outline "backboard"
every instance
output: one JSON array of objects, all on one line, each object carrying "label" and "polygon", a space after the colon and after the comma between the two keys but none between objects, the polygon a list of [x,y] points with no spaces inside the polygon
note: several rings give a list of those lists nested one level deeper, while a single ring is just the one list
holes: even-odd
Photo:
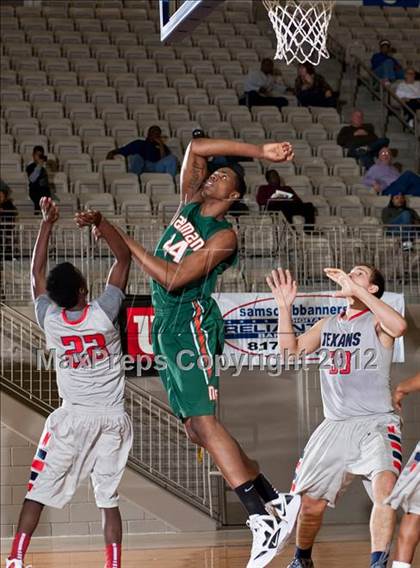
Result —
[{"label": "backboard", "polygon": [[212,11],[225,0],[159,0],[160,6],[160,18],[161,38],[162,42],[167,41],[182,41],[183,38],[191,33],[207,16]]}]

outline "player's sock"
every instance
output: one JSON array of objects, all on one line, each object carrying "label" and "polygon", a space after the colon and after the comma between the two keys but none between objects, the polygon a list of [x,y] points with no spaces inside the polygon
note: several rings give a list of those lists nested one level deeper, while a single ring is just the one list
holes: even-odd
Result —
[{"label": "player's sock", "polygon": [[389,552],[385,551],[376,551],[371,553],[371,566],[374,566],[377,562],[381,561],[383,564],[383,566],[386,566],[389,558]]},{"label": "player's sock", "polygon": [[394,561],[392,565],[392,568],[411,568],[411,564],[403,562],[395,561]]},{"label": "player's sock", "polygon": [[254,479],[253,483],[257,492],[265,504],[273,500],[278,498],[279,494],[269,481],[262,473],[261,473]]},{"label": "player's sock", "polygon": [[296,547],[295,554],[295,558],[300,559],[310,559],[312,554],[312,547],[311,547],[307,549],[302,549],[298,547]]},{"label": "player's sock", "polygon": [[258,492],[255,487],[254,482],[251,480],[235,488],[235,491],[245,508],[250,515],[267,515],[267,512]]},{"label": "player's sock", "polygon": [[22,532],[18,532],[15,536],[12,545],[11,551],[8,559],[24,560],[25,555],[31,539],[31,535]]},{"label": "player's sock", "polygon": [[106,557],[106,563],[105,568],[121,568],[121,544],[114,543],[112,544],[106,545],[106,551],[105,549]]}]

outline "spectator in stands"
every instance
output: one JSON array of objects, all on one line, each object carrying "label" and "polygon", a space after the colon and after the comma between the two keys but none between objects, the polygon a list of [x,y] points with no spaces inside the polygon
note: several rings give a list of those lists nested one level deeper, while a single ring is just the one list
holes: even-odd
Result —
[{"label": "spectator in stands", "polygon": [[402,174],[394,181],[381,191],[377,185],[374,185],[373,188],[376,192],[385,195],[395,196],[400,194],[405,195],[420,196],[420,176],[411,171],[407,171]]},{"label": "spectator in stands", "polygon": [[0,259],[9,260],[13,259],[13,246],[12,242],[13,230],[13,226],[11,226],[15,221],[17,214],[17,210],[10,196],[10,192],[7,186],[2,182],[0,189],[0,249],[2,252],[0,255]]},{"label": "spectator in stands", "polygon": [[299,66],[298,71],[298,75],[295,82],[295,93],[300,105],[306,107],[310,106],[323,107],[337,107],[337,95],[328,84],[322,75],[315,73],[315,69],[313,65],[309,63],[304,63]]},{"label": "spectator in stands", "polygon": [[374,54],[371,59],[371,69],[378,77],[386,82],[392,82],[396,80],[401,79],[404,77],[403,69],[399,62],[393,57],[390,54],[394,52],[390,40],[384,39],[379,42],[379,52]]},{"label": "spectator in stands", "polygon": [[5,223],[14,222],[17,215],[17,210],[10,195],[10,191],[7,186],[2,184],[0,188],[0,222]]},{"label": "spectator in stands", "polygon": [[420,218],[416,211],[407,206],[405,195],[399,194],[392,196],[387,207],[384,208],[381,215],[383,224],[386,225],[394,225],[387,230],[387,234],[396,235],[394,234],[400,235],[403,241],[403,250],[410,250],[412,247],[412,240],[419,234],[420,226],[412,227],[408,230],[401,227],[405,225],[420,225]]},{"label": "spectator in stands", "polygon": [[150,126],[145,140],[138,139],[131,142],[124,146],[111,151],[107,154],[107,159],[113,159],[115,155],[120,154],[127,158],[129,172],[139,175],[145,172],[160,173],[168,173],[175,178],[177,171],[177,159],[165,144],[160,126]]},{"label": "spectator in stands", "polygon": [[288,106],[288,100],[280,95],[286,91],[285,87],[278,84],[275,79],[274,74],[274,64],[271,59],[267,58],[262,60],[260,69],[254,69],[250,70],[245,80],[244,87],[246,105],[250,108],[254,106],[275,106],[280,109],[284,106]]},{"label": "spectator in stands", "polygon": [[415,210],[407,206],[406,198],[405,195],[399,194],[391,196],[388,206],[383,209],[382,214],[382,220],[384,224],[397,225],[415,225],[420,224],[420,218]]},{"label": "spectator in stands", "polygon": [[377,162],[366,173],[362,180],[363,184],[373,189],[377,193],[385,195],[396,195],[400,194],[407,195],[420,195],[420,176],[411,171],[407,171],[402,174],[398,168],[392,164],[392,154],[389,148],[385,147],[380,150]]},{"label": "spectator in stands", "polygon": [[266,172],[267,185],[260,186],[257,192],[256,199],[261,210],[270,211],[281,211],[285,216],[289,223],[293,224],[293,216],[303,216],[305,220],[305,231],[312,229],[315,222],[315,206],[311,203],[304,203],[301,199],[291,187],[286,185],[284,181],[279,175],[277,171],[272,169]]},{"label": "spectator in stands", "polygon": [[364,116],[362,111],[358,110],[353,110],[351,117],[351,125],[342,127],[337,137],[337,143],[348,151],[348,156],[356,158],[367,170],[374,164],[374,160],[381,148],[389,145],[389,139],[384,137],[380,138],[375,134],[373,125],[368,123],[364,123]]},{"label": "spectator in stands", "polygon": [[39,204],[41,197],[51,197],[46,167],[47,159],[43,146],[34,146],[33,151],[33,161],[26,167],[26,171],[29,182],[29,195],[31,200],[33,201],[35,214],[40,214],[40,206]]},{"label": "spectator in stands", "polygon": [[392,155],[391,151],[388,147],[384,147],[380,150],[376,163],[369,168],[362,179],[362,182],[365,186],[370,187],[377,192],[381,192],[393,182],[400,177],[400,172],[392,163]]},{"label": "spectator in stands", "polygon": [[[413,68],[408,68],[405,73],[405,80],[398,84],[395,93],[415,114],[417,110],[420,110],[420,80],[416,80],[416,70]],[[406,113],[410,126],[414,127],[414,120],[410,113]]]}]

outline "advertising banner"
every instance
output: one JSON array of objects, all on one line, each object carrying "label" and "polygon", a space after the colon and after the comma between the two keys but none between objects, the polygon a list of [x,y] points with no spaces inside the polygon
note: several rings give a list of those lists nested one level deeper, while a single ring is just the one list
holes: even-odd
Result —
[{"label": "advertising banner", "polygon": [[[249,361],[254,358],[267,357],[277,354],[278,311],[277,305],[270,293],[225,293],[215,296],[225,322],[225,355],[236,358],[241,354]],[[329,292],[318,292],[309,294],[298,294],[292,308],[293,327],[297,335],[304,333],[314,325],[321,318],[338,315],[346,306],[346,301],[341,298],[336,298]],[[384,293],[382,299],[403,315],[404,312],[404,298],[402,294]],[[404,362],[404,350],[403,339],[399,338],[395,343],[393,357],[393,362]],[[306,362],[314,363],[318,362],[318,355],[314,354],[306,358]]]},{"label": "advertising banner", "polygon": [[[214,295],[223,316],[225,325],[224,367],[255,365],[278,356],[278,307],[270,293],[223,293]],[[132,358],[140,362],[142,369],[153,373],[152,324],[154,316],[149,295],[127,297],[122,310],[120,323],[123,338],[124,352]],[[346,301],[341,298],[335,298],[331,292],[316,292],[308,294],[298,294],[292,308],[292,318],[294,330],[297,336],[307,331],[321,318],[338,315],[346,307]],[[403,315],[404,313],[404,296],[399,294],[385,292],[382,299]],[[404,362],[404,347],[403,338],[398,338],[394,345],[393,362]],[[320,355],[315,353],[306,357],[305,363],[317,363]],[[365,355],[363,345],[361,345],[361,356]]]}]

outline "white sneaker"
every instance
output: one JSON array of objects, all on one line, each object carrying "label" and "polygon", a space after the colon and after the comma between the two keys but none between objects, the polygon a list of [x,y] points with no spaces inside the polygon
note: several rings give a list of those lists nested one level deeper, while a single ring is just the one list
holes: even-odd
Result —
[{"label": "white sneaker", "polygon": [[272,515],[250,515],[247,525],[251,530],[253,534],[253,541],[250,558],[246,568],[263,568],[276,556],[278,543],[284,528],[282,523],[279,519]]},{"label": "white sneaker", "polygon": [[279,494],[278,498],[267,503],[266,507],[268,511],[277,516],[284,526],[284,529],[279,540],[277,548],[277,555],[281,552],[287,544],[290,537],[293,531],[300,508],[301,504],[301,499],[300,495],[284,494]]},{"label": "white sneaker", "polygon": [[[23,564],[22,560],[12,559],[6,559],[6,564],[5,568],[25,568]],[[32,568],[32,566],[28,565],[27,564],[26,568]]]}]

